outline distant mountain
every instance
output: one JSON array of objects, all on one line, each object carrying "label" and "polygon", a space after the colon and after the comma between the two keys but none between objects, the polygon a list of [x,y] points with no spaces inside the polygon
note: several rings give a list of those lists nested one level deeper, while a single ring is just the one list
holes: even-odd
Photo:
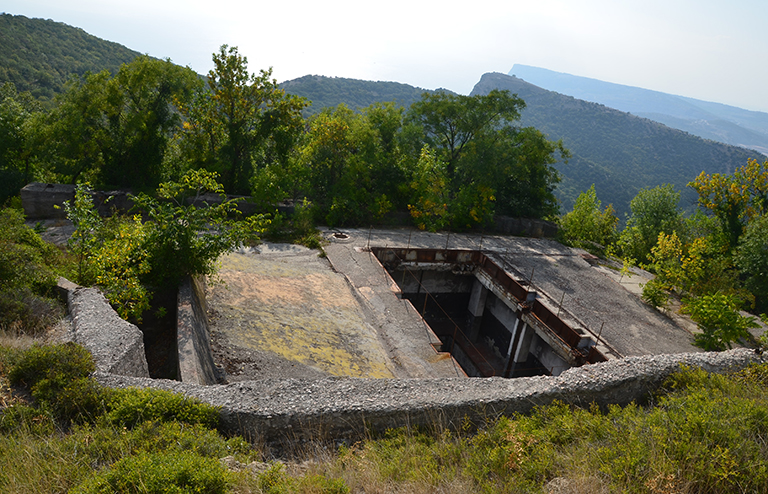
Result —
[{"label": "distant mountain", "polygon": [[515,64],[509,74],[546,89],[627,112],[657,121],[671,127],[679,129],[704,138],[738,146],[747,147],[768,154],[768,113],[746,110],[731,106],[644,89],[601,81],[519,64]]},{"label": "distant mountain", "polygon": [[87,33],[81,29],[50,20],[36,19],[2,13],[0,17],[0,84],[10,81],[14,83],[19,91],[29,91],[37,98],[43,101],[49,100],[62,91],[67,80],[73,75],[81,75],[88,71],[97,72],[107,69],[115,73],[121,64],[130,62],[141,53],[129,49],[122,45],[100,39]]},{"label": "distant mountain", "polygon": [[563,211],[569,211],[579,193],[586,190],[594,183],[598,196],[605,205],[612,203],[622,219],[629,210],[628,204],[641,188],[671,183],[682,193],[682,207],[692,209],[696,201],[696,193],[685,185],[703,170],[709,173],[730,173],[751,158],[762,160],[767,158],[755,151],[708,140],[668,127],[657,122],[594,103],[546,90],[515,77],[497,73],[484,74],[471,94],[486,94],[493,89],[506,89],[522,98],[527,103],[520,122],[525,126],[535,126],[554,140],[561,139],[573,155],[567,164],[560,163],[555,165],[564,178],[556,193],[563,203]]},{"label": "distant mountain", "polygon": [[398,104],[407,108],[414,102],[420,99],[423,93],[433,91],[395,82],[378,82],[344,78],[328,77],[316,75],[309,75],[281,83],[280,85],[287,93],[305,97],[313,103],[306,113],[308,115],[317,113],[326,107],[333,107],[343,103],[354,110],[367,107],[374,103],[394,101]]}]

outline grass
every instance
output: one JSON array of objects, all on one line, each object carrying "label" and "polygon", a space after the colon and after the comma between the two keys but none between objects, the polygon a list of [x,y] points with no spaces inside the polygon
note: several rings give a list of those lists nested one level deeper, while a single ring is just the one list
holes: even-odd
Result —
[{"label": "grass", "polygon": [[[474,493],[478,492],[675,493],[768,492],[768,365],[754,366],[734,375],[711,375],[699,369],[682,369],[659,389],[649,405],[584,409],[557,403],[534,410],[531,414],[499,418],[489,424],[465,424],[457,430],[436,425],[427,429],[404,428],[387,431],[351,445],[300,444],[290,457],[264,463],[269,450],[251,445],[239,437],[227,437],[218,430],[215,408],[171,393],[147,390],[108,390],[84,384],[82,373],[91,367],[73,345],[49,346],[14,344],[6,337],[0,347],[0,470],[0,493],[102,492],[364,493]],[[229,470],[219,461],[227,456],[242,468]]]}]

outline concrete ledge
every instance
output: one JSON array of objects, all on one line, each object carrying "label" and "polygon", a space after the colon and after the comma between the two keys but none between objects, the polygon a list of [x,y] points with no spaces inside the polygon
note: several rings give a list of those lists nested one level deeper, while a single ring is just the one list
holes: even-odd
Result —
[{"label": "concrete ledge", "polygon": [[90,351],[94,358],[98,371],[118,375],[149,378],[149,373],[143,343],[143,334],[136,326],[120,318],[103,295],[97,289],[80,287],[61,277],[58,284],[59,293],[67,300],[68,311],[72,321],[70,334],[66,338],[81,345]]},{"label": "concrete ledge", "polygon": [[177,309],[177,335],[179,370],[179,377],[182,382],[205,385],[215,384],[218,380],[211,350],[204,290],[204,279],[197,277],[185,277],[178,288]]},{"label": "concrete ledge", "polygon": [[684,365],[702,368],[709,372],[722,373],[741,369],[752,363],[768,361],[765,357],[751,350],[739,349],[720,353],[700,353],[633,357],[571,369],[556,377],[540,377],[509,379],[497,378],[387,379],[329,378],[319,380],[299,379],[277,379],[241,382],[228,385],[200,386],[173,381],[144,379],[102,374],[95,376],[101,384],[111,387],[150,387],[180,392],[219,407],[224,429],[250,439],[276,443],[295,440],[353,438],[362,437],[366,431],[411,425],[425,425],[437,422],[458,427],[466,416],[478,425],[503,414],[524,413],[537,406],[550,404],[555,400],[585,406],[594,403],[602,407],[612,404],[625,405],[634,401],[641,401],[658,388],[664,379]]}]

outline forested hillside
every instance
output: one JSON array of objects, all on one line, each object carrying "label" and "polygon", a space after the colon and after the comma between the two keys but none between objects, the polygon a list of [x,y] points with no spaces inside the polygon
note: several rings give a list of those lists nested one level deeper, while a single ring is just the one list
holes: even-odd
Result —
[{"label": "forested hillside", "polygon": [[324,108],[334,107],[342,103],[354,110],[367,107],[378,102],[394,102],[399,105],[408,108],[411,104],[420,99],[424,92],[434,92],[405,84],[394,82],[380,82],[343,78],[328,77],[316,75],[309,75],[281,83],[280,87],[290,94],[306,98],[312,103],[305,111],[306,116],[318,113]]},{"label": "forested hillside", "polygon": [[542,89],[518,78],[498,73],[484,74],[471,94],[485,94],[494,89],[505,89],[516,94],[526,102],[526,109],[522,112],[521,124],[541,129],[550,139],[560,139],[573,156],[567,164],[560,163],[556,166],[563,178],[556,192],[563,203],[563,211],[569,211],[579,193],[586,190],[594,183],[598,197],[606,204],[612,203],[621,219],[627,211],[629,203],[641,188],[670,183],[683,193],[682,206],[690,211],[695,205],[697,193],[685,186],[703,171],[710,173],[728,173],[745,164],[749,158],[766,159],[758,152],[703,139],[649,120],[603,106]]},{"label": "forested hillside", "polygon": [[668,126],[688,132],[703,138],[758,150],[763,153],[768,152],[768,113],[746,110],[732,106],[689,98],[641,88],[611,83],[594,79],[519,64],[515,64],[509,74],[545,89],[603,105],[654,120]]},{"label": "forested hillside", "polygon": [[113,73],[124,63],[132,61],[139,53],[116,43],[103,40],[87,33],[81,29],[49,20],[35,19],[9,14],[0,14],[0,85],[6,82],[12,82],[20,92],[28,91],[39,100],[46,101],[51,99],[57,94],[62,92],[65,84],[72,75],[81,75],[88,71],[99,72],[106,69]]}]

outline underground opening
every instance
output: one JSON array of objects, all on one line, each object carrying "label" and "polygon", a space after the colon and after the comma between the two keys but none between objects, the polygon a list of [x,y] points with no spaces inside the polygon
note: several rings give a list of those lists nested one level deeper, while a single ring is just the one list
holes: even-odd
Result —
[{"label": "underground opening", "polygon": [[372,247],[372,251],[386,269],[401,291],[403,298],[409,300],[442,343],[436,351],[449,352],[468,376],[485,377],[495,376],[516,377],[539,375],[558,375],[568,368],[608,360],[595,346],[595,337],[580,328],[573,328],[562,319],[559,312],[546,305],[526,280],[517,278],[503,268],[503,260],[493,259],[481,251],[421,249],[397,249]]}]

